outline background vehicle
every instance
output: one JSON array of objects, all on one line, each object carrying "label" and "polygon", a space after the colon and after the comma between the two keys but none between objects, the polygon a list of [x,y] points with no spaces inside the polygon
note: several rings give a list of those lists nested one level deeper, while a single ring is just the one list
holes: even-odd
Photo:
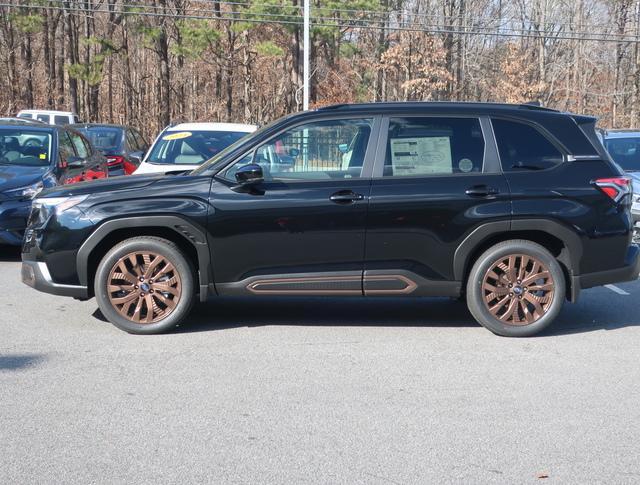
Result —
[{"label": "background vehicle", "polygon": [[133,128],[121,125],[105,124],[77,124],[71,126],[87,137],[95,148],[100,151],[106,156],[110,174],[112,176],[116,175],[131,174],[138,168],[149,146],[145,139],[139,131]]},{"label": "background vehicle", "polygon": [[66,125],[80,122],[78,116],[71,112],[50,110],[40,110],[34,109],[32,110],[21,110],[17,115],[18,118],[33,119],[47,124],[58,125]]},{"label": "background vehicle", "polygon": [[626,172],[632,177],[633,183],[633,200],[631,212],[634,220],[634,236],[633,241],[640,244],[640,130],[607,130],[603,134],[605,147],[615,162]]},{"label": "background vehicle", "polygon": [[[106,319],[127,332],[149,334],[172,329],[184,319],[198,294],[203,301],[210,295],[463,296],[476,320],[497,335],[528,336],[541,331],[554,320],[566,298],[574,302],[583,288],[636,279],[640,270],[640,247],[631,244],[630,183],[596,138],[594,118],[528,106],[452,103],[376,103],[330,107],[286,117],[237,143],[185,176],[122,178],[43,193],[34,204],[23,250],[23,281],[39,290],[81,298],[95,297]],[[283,151],[295,160],[284,168],[262,169],[263,153]]]},{"label": "background vehicle", "polygon": [[33,198],[43,189],[57,185],[96,178],[106,177],[106,160],[100,155],[93,152],[88,141],[75,131],[60,127],[21,120],[0,122],[0,243],[16,245],[21,244]]},{"label": "background vehicle", "polygon": [[183,123],[168,127],[157,137],[135,174],[164,173],[171,171],[189,171],[195,169],[205,161],[213,157],[229,146],[248,134],[256,130],[255,126],[249,125],[226,123]]}]

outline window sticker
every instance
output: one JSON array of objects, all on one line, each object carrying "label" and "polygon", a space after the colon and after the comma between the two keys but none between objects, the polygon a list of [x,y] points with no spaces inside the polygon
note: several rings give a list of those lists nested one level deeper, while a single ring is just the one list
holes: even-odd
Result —
[{"label": "window sticker", "polygon": [[453,173],[451,146],[450,137],[441,137],[397,138],[390,139],[393,171],[393,175],[417,175],[437,173]]},{"label": "window sticker", "polygon": [[461,172],[467,173],[472,171],[474,167],[473,163],[470,159],[466,158],[464,158],[460,160],[458,165]]},{"label": "window sticker", "polygon": [[162,140],[169,141],[173,140],[177,140],[191,137],[193,133],[189,132],[180,132],[176,133],[172,133],[163,137]]}]

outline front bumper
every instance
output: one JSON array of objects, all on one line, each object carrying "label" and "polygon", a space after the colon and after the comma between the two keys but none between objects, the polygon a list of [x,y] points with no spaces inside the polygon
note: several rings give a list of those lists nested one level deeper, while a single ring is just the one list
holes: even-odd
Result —
[{"label": "front bumper", "polygon": [[594,273],[589,273],[581,275],[574,275],[572,278],[572,301],[576,300],[578,295],[581,290],[613,283],[619,283],[631,281],[638,279],[640,272],[640,247],[633,243],[628,249],[625,259],[625,263],[622,267]]},{"label": "front bumper", "polygon": [[42,262],[23,260],[21,274],[22,282],[31,287],[37,290],[59,296],[68,296],[80,299],[88,299],[88,288],[85,286],[79,286],[55,283],[52,279],[46,263]]},{"label": "front bumper", "polygon": [[5,244],[18,246],[22,244],[23,237],[31,207],[31,201],[17,200],[5,200],[0,203],[0,244]]}]

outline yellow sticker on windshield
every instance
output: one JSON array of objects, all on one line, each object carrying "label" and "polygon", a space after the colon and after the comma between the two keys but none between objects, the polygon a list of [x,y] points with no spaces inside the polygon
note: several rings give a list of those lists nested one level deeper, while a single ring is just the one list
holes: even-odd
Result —
[{"label": "yellow sticker on windshield", "polygon": [[162,139],[166,141],[168,141],[182,139],[192,136],[192,132],[179,132],[177,133],[172,133],[163,137]]},{"label": "yellow sticker on windshield", "polygon": [[39,159],[44,160],[46,160],[47,156],[46,153],[42,153],[40,154],[39,155]]}]

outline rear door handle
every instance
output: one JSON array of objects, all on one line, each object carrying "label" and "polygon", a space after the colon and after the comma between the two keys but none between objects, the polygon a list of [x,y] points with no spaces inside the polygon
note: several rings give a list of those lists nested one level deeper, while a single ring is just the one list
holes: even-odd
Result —
[{"label": "rear door handle", "polygon": [[499,194],[498,190],[492,187],[485,185],[478,185],[468,188],[465,192],[468,196],[475,197],[487,197]]},{"label": "rear door handle", "polygon": [[339,191],[330,196],[330,200],[335,203],[340,204],[347,204],[364,199],[364,195],[356,193],[352,191]]}]

